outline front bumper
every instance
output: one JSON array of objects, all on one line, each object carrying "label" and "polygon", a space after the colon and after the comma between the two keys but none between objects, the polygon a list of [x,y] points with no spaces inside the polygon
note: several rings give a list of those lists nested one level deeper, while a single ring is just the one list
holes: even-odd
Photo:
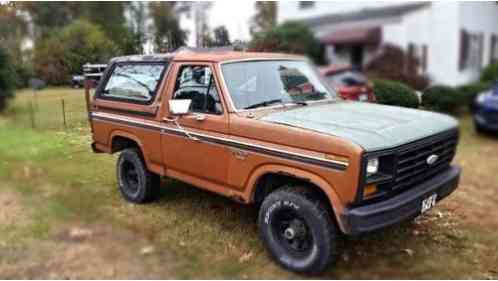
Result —
[{"label": "front bumper", "polygon": [[441,200],[449,195],[457,188],[459,181],[461,172],[461,168],[457,166],[450,166],[448,169],[419,185],[413,187],[409,190],[389,199],[385,201],[364,206],[347,209],[342,216],[342,223],[345,233],[351,235],[356,235],[380,229],[415,217],[421,214],[422,201],[430,195],[437,193],[437,201]]},{"label": "front bumper", "polygon": [[475,114],[474,117],[474,121],[476,125],[484,129],[491,131],[497,131],[498,133],[498,123],[490,122],[483,116],[480,114]]}]

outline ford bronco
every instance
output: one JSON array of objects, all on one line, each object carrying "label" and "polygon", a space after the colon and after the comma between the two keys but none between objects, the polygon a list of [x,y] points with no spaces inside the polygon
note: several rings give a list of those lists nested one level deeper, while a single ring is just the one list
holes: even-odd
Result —
[{"label": "ford bronco", "polygon": [[258,224],[261,238],[270,255],[282,266],[295,272],[318,273],[334,262],[338,253],[338,241],[342,235],[358,235],[414,218],[428,210],[458,187],[461,169],[451,163],[456,151],[459,135],[457,121],[451,117],[431,112],[374,104],[343,101],[323,81],[313,65],[304,57],[281,54],[238,52],[179,51],[169,54],[121,57],[111,60],[93,96],[85,89],[93,139],[92,150],[99,153],[120,153],[117,163],[117,185],[124,198],[134,203],[148,203],[158,195],[160,177],[173,178],[246,204],[255,204],[259,210]]}]

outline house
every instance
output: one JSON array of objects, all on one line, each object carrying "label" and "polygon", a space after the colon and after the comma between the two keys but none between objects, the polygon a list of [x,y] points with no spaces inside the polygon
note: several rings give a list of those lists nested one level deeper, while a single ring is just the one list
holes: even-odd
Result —
[{"label": "house", "polygon": [[277,15],[279,23],[291,20],[303,22],[311,29],[324,46],[325,55],[329,62],[340,64],[347,63],[359,67],[364,66],[376,55],[384,44],[391,44],[399,46],[408,54],[415,56],[419,62],[419,72],[428,75],[434,82],[454,86],[472,82],[478,79],[481,69],[493,61],[498,60],[498,6],[497,2],[367,2],[341,2],[300,1],[296,2],[279,2]]}]

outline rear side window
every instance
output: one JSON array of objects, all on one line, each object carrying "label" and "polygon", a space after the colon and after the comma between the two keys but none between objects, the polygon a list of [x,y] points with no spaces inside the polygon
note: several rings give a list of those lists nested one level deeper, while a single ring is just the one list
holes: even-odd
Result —
[{"label": "rear side window", "polygon": [[118,64],[114,67],[110,76],[105,86],[100,95],[100,97],[144,104],[152,102],[156,95],[157,90],[163,74],[166,67],[166,63],[129,63],[125,64]]}]

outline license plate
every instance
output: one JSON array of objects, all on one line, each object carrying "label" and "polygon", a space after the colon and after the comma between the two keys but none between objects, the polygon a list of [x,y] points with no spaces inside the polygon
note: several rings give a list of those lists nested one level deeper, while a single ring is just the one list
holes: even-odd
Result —
[{"label": "license plate", "polygon": [[437,194],[433,194],[423,200],[422,203],[421,209],[421,213],[423,213],[429,210],[433,207],[435,206],[437,198]]},{"label": "license plate", "polygon": [[360,94],[359,97],[359,101],[368,101],[368,94],[364,93],[362,94]]}]

